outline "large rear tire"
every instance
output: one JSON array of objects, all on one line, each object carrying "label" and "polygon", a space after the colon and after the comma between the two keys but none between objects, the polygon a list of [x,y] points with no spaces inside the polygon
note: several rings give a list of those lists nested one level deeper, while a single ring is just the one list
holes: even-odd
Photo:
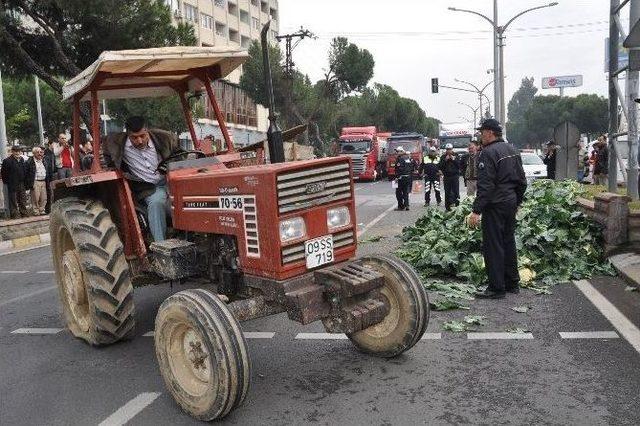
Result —
[{"label": "large rear tire", "polygon": [[67,326],[73,335],[93,345],[107,345],[132,337],[135,329],[133,291],[128,265],[123,253],[123,247],[116,229],[108,211],[100,201],[75,198],[58,199],[52,206],[50,217],[51,245],[59,293]]},{"label": "large rear tire", "polygon": [[224,303],[213,293],[200,289],[182,291],[171,296],[162,303],[157,315],[155,325],[155,348],[160,370],[166,386],[182,409],[190,415],[200,420],[209,421],[223,417],[242,403],[246,396],[249,385],[250,373],[250,363],[246,342],[242,333],[239,323]]},{"label": "large rear tire", "polygon": [[381,290],[382,295],[388,300],[390,310],[386,317],[379,323],[360,331],[347,335],[357,348],[363,352],[382,357],[391,358],[399,355],[414,346],[421,338],[427,328],[429,316],[429,306],[428,297],[419,277],[411,267],[403,261],[393,256],[385,255],[374,255],[362,258],[362,264],[384,275],[385,283]]}]

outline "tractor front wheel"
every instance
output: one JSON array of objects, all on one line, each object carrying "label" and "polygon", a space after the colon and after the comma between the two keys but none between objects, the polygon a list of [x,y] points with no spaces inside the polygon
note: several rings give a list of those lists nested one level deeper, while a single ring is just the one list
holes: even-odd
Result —
[{"label": "tractor front wheel", "polygon": [[200,420],[209,421],[223,417],[243,402],[248,390],[250,375],[250,364],[246,342],[242,333],[239,323],[224,303],[214,294],[206,290],[194,289],[182,291],[171,296],[164,301],[158,311],[155,324],[155,348],[160,370],[166,386],[182,409],[190,415]]},{"label": "tractor front wheel", "polygon": [[106,345],[132,337],[134,330],[134,314],[133,289],[126,260],[118,233],[107,209],[98,200],[84,200],[77,198],[66,198],[57,201],[51,206],[50,223],[51,245],[58,287],[67,326],[73,335],[93,345]]},{"label": "tractor front wheel", "polygon": [[391,358],[399,355],[413,346],[420,340],[426,329],[429,317],[429,305],[428,298],[419,278],[413,269],[403,261],[395,257],[386,255],[374,255],[362,258],[362,264],[382,274],[385,278],[385,283],[381,290],[382,295],[386,298],[389,306],[389,311],[386,317],[379,323],[357,332],[347,335],[358,349],[366,353],[382,357]]}]

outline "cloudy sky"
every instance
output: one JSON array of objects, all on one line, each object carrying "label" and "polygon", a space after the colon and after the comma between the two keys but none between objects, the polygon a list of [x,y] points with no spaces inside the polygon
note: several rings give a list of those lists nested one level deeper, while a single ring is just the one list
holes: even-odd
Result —
[{"label": "cloudy sky", "polygon": [[[320,79],[326,64],[326,55],[331,38],[342,35],[373,53],[376,62],[374,81],[391,85],[402,95],[416,99],[427,113],[445,122],[461,121],[460,116],[472,118],[473,112],[456,102],[478,105],[474,94],[443,89],[436,95],[430,94],[430,78],[439,77],[440,84],[455,85],[454,77],[483,86],[493,78],[486,71],[493,68],[492,31],[489,23],[476,16],[447,10],[449,6],[475,10],[491,17],[493,0],[279,0],[281,34],[295,32],[301,25],[317,34],[318,40],[305,40],[294,50],[294,60],[299,69],[314,79]],[[566,89],[565,94],[596,93],[606,96],[607,86],[604,70],[604,40],[608,36],[609,0],[558,0],[559,5],[522,16],[509,27],[505,52],[506,96],[507,103],[523,77],[534,77],[538,88],[542,77],[578,74],[584,75],[584,87]],[[547,3],[547,0],[499,0],[500,24],[504,23],[521,10]],[[557,90],[539,90],[544,94],[558,94]],[[490,87],[487,91],[493,102],[493,92]],[[628,17],[628,6],[623,17]]]}]

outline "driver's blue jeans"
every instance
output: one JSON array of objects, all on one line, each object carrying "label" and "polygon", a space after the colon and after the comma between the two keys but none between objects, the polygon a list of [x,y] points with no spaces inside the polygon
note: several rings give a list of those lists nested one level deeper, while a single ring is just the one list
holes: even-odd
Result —
[{"label": "driver's blue jeans", "polygon": [[155,242],[166,240],[167,216],[167,203],[168,195],[166,185],[159,185],[155,187],[155,192],[145,198],[147,206],[147,213],[150,231]]}]

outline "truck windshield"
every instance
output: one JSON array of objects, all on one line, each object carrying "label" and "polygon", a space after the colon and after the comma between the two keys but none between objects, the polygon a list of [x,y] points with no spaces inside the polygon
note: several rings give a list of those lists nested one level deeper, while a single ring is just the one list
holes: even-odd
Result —
[{"label": "truck windshield", "polygon": [[365,153],[369,151],[371,146],[371,142],[366,140],[352,141],[345,141],[341,140],[340,143],[340,153],[346,154],[355,153]]},{"label": "truck windshield", "polygon": [[392,140],[388,142],[388,146],[387,151],[389,154],[393,154],[396,148],[401,147],[407,152],[415,153],[417,152],[421,152],[422,150],[421,144],[419,140]]},{"label": "truck windshield", "polygon": [[462,137],[444,138],[443,139],[441,145],[449,144],[449,143],[453,145],[453,148],[467,148],[469,145],[471,141],[471,137],[469,136],[460,136]]}]

